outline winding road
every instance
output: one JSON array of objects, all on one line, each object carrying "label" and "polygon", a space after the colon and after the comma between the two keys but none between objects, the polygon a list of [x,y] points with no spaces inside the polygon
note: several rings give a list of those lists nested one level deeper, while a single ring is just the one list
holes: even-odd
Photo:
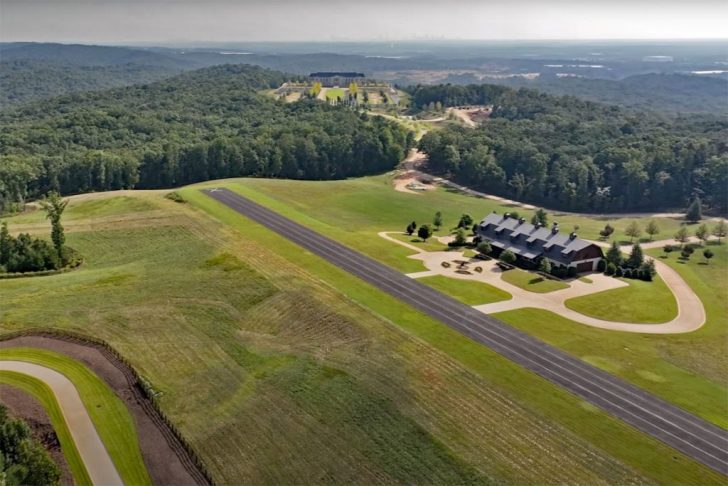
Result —
[{"label": "winding road", "polygon": [[[598,328],[616,331],[649,334],[672,334],[692,332],[703,326],[706,321],[706,313],[702,302],[697,295],[675,270],[661,261],[654,259],[656,270],[675,298],[678,312],[674,319],[661,323],[641,323],[610,321],[589,316],[568,308],[566,303],[569,299],[627,286],[628,284],[618,279],[597,273],[589,276],[593,283],[587,283],[577,280],[570,281],[568,288],[543,294],[531,292],[501,279],[502,272],[497,266],[495,261],[479,261],[478,265],[483,268],[484,272],[468,274],[457,273],[455,265],[448,268],[443,267],[442,262],[450,262],[454,259],[470,260],[460,252],[427,251],[392,237],[386,232],[379,232],[379,236],[414,251],[408,258],[419,260],[429,269],[425,272],[418,272],[407,275],[413,279],[435,275],[443,275],[450,278],[479,281],[493,285],[510,293],[511,299],[492,303],[474,306],[477,310],[489,314],[529,307],[547,310],[579,323]],[[452,237],[441,237],[437,239],[446,244]]]},{"label": "winding road", "polygon": [[10,371],[30,376],[46,384],[54,394],[77,449],[93,484],[107,486],[123,486],[123,482],[115,467],[111,458],[96,430],[75,386],[65,375],[44,366],[22,361],[0,360],[0,371]]},{"label": "winding road", "polygon": [[728,432],[623,380],[593,366],[410,278],[399,272],[229,190],[216,188],[203,191],[210,197],[282,236],[420,311],[544,378],[720,473],[728,477]]}]

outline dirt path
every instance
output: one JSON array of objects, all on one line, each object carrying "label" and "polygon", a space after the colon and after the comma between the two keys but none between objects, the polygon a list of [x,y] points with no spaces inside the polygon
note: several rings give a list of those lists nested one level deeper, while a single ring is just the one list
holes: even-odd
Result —
[{"label": "dirt path", "polygon": [[[529,307],[548,310],[576,322],[602,329],[627,332],[653,334],[673,334],[691,332],[698,329],[705,323],[706,317],[704,306],[696,294],[674,269],[659,261],[655,261],[656,270],[675,297],[678,308],[678,314],[673,320],[663,323],[649,324],[609,321],[585,315],[568,308],[565,303],[569,299],[627,286],[626,282],[601,274],[590,274],[591,283],[575,280],[569,282],[569,288],[546,293],[531,292],[502,280],[502,272],[494,261],[483,261],[470,259],[461,252],[451,251],[429,252],[415,246],[392,237],[382,231],[379,236],[414,251],[410,258],[422,261],[428,270],[409,274],[412,279],[435,275],[443,275],[451,278],[480,281],[497,287],[511,294],[512,299],[493,303],[474,306],[479,311],[489,314]],[[467,274],[457,272],[457,266],[451,263],[455,259],[469,261],[474,265],[480,266],[484,271]],[[450,267],[443,267],[443,262],[451,262]]]},{"label": "dirt path", "polygon": [[116,485],[123,486],[123,483],[112,461],[92,422],[77,390],[73,383],[61,373],[46,367],[22,361],[0,360],[0,371],[11,371],[28,375],[45,383],[53,392],[57,400],[65,421],[92,482],[97,485],[112,486]]}]

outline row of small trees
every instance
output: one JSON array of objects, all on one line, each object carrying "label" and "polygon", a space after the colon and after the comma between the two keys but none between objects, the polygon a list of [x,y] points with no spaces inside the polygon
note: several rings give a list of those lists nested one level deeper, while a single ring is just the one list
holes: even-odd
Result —
[{"label": "row of small trees", "polygon": [[[711,235],[716,237],[720,244],[720,239],[728,236],[728,225],[725,220],[720,220],[713,228],[709,228],[707,224],[703,223],[695,229],[694,235],[702,242],[707,241]],[[639,238],[642,234],[643,230],[641,226],[635,221],[631,221],[625,229],[624,234],[630,237],[630,241],[634,241],[635,238]],[[644,229],[644,232],[650,236],[650,241],[652,241],[655,235],[660,234],[660,229],[655,220],[649,220]],[[674,240],[684,243],[689,240],[690,234],[687,226],[682,225],[674,235]],[[604,228],[599,233],[602,239],[607,239],[613,234],[615,230],[610,224],[606,224]]]},{"label": "row of small trees", "polygon": [[0,228],[0,273],[36,272],[59,269],[67,265],[71,259],[71,255],[65,244],[65,235],[61,220],[62,215],[68,203],[63,200],[58,193],[52,192],[41,202],[41,206],[46,213],[46,217],[51,223],[51,237],[52,245],[42,238],[34,238],[30,234],[24,233],[14,237],[9,233],[7,222],[3,222]]},{"label": "row of small trees", "polygon": [[654,261],[650,259],[645,259],[643,251],[638,242],[634,244],[630,253],[627,258],[623,257],[619,244],[615,241],[613,241],[603,260],[598,263],[597,269],[603,272],[607,275],[612,275],[617,277],[636,278],[647,281],[651,281],[656,273]]},{"label": "row of small trees", "polygon": [[[690,256],[695,252],[695,248],[691,245],[680,246],[666,245],[663,248],[663,250],[667,259],[670,253],[674,251],[680,251],[680,255],[679,259],[685,261],[689,260]],[[709,248],[705,248],[702,253],[707,263],[714,256],[714,252]]]}]

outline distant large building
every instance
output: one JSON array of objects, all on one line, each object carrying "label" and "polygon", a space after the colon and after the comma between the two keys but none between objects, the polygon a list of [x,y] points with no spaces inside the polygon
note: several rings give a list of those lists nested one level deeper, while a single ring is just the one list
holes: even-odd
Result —
[{"label": "distant large building", "polygon": [[506,250],[513,252],[522,263],[528,266],[534,266],[542,259],[548,259],[553,266],[575,267],[577,272],[596,271],[598,263],[603,257],[603,251],[599,246],[579,238],[575,232],[569,234],[561,233],[557,223],[550,228],[527,223],[523,217],[519,219],[512,217],[507,212],[503,215],[491,213],[476,228],[476,235],[480,240],[489,242],[493,248],[496,254]]},{"label": "distant large building", "polygon": [[345,87],[352,83],[357,83],[361,84],[365,79],[365,75],[363,73],[351,72],[314,72],[309,75],[311,82],[320,82],[323,87],[332,87],[336,86]]}]

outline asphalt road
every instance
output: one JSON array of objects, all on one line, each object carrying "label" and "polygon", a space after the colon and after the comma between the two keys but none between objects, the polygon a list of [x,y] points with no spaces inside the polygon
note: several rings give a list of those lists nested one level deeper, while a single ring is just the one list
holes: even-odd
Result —
[{"label": "asphalt road", "polygon": [[292,241],[302,247],[456,330],[618,418],[728,477],[728,432],[645,391],[472,308],[405,275],[227,189],[204,190],[207,195]]}]

